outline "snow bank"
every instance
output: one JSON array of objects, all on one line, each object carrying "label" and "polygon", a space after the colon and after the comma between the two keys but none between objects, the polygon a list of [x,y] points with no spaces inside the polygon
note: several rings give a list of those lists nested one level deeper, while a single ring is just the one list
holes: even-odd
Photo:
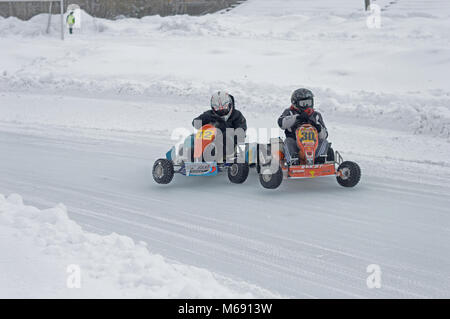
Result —
[{"label": "snow bank", "polygon": [[[0,282],[0,297],[108,297],[157,298],[242,298],[270,296],[270,294],[261,290],[255,294],[248,292],[239,292],[238,284],[234,283],[235,287],[231,288],[233,282],[217,276],[206,270],[184,265],[167,262],[162,256],[149,253],[145,243],[136,243],[128,237],[114,234],[103,236],[87,232],[69,218],[65,207],[61,204],[54,208],[42,210],[31,206],[25,206],[20,195],[14,194],[6,198],[0,194],[0,225],[2,256]],[[79,265],[81,272],[81,289],[69,289],[65,286],[68,274],[66,272],[68,265]],[[7,263],[8,257],[13,258],[10,268]],[[38,276],[26,276],[30,272],[38,274]]]},{"label": "snow bank", "polygon": [[[345,5],[331,3],[319,5],[315,5],[316,1],[306,2],[294,0],[295,5],[291,7],[285,3],[270,2],[261,4],[250,1],[225,14],[209,14],[201,16],[182,15],[161,17],[157,15],[140,18],[126,18],[114,20],[93,17],[81,9],[81,29],[76,29],[76,34],[80,33],[84,36],[112,36],[155,37],[162,38],[170,36],[215,37],[233,37],[259,39],[280,39],[300,41],[310,41],[314,39],[357,39],[362,38],[372,40],[394,39],[401,40],[424,38],[447,38],[444,31],[450,24],[447,18],[450,14],[450,4],[441,4],[447,8],[442,10],[438,7],[431,6],[417,9],[413,6],[396,10],[395,6],[382,12],[382,28],[376,32],[370,32],[366,27],[366,20],[368,13],[363,12],[361,3],[356,4],[353,0]],[[4,18],[0,16],[0,36],[45,37],[53,38],[60,33],[60,15],[52,15],[50,34],[46,34],[46,28],[48,20],[48,14],[43,13],[35,16],[26,21],[12,17]]]},{"label": "snow bank", "polygon": [[336,5],[336,0],[314,0],[310,1],[306,0],[248,0],[234,9],[232,13],[237,13],[247,15],[252,15],[259,16],[263,15],[278,16],[282,16],[305,13],[319,13],[322,11],[327,11],[331,10],[335,13],[347,13],[354,12],[358,10],[363,11],[363,5],[362,1],[348,0],[339,0],[338,5]]},{"label": "snow bank", "polygon": [[[345,15],[364,10],[364,1],[360,0],[261,0],[248,0],[233,10],[234,13],[259,16],[264,15],[279,16],[283,16],[301,13],[314,14],[318,14],[327,13],[331,11],[335,14]],[[380,6],[382,11],[389,14],[393,13],[398,15],[409,16],[433,16],[450,17],[450,3],[446,0],[434,0],[430,1],[422,0],[371,0],[371,3]]]},{"label": "snow bank", "polygon": [[[203,112],[208,102],[208,96],[218,88],[227,88],[235,95],[239,108],[246,114],[250,121],[261,114],[274,114],[274,119],[282,109],[289,106],[292,86],[265,85],[243,81],[223,82],[195,82],[172,79],[156,79],[147,83],[123,80],[102,80],[94,81],[77,79],[61,78],[49,75],[24,77],[0,75],[0,90],[38,92],[43,90],[57,94],[58,98],[32,97],[34,103],[25,96],[19,99],[16,93],[0,95],[3,106],[0,110],[0,121],[19,124],[32,124],[138,132],[170,132],[175,126],[184,126],[193,115]],[[310,87],[315,93],[317,102],[316,106],[324,115],[326,119],[394,129],[417,134],[425,134],[450,139],[450,92],[441,90],[431,90],[395,94],[360,90],[351,92],[339,91],[330,88],[318,87]],[[105,101],[99,100],[93,105],[89,100],[83,101],[76,98],[71,101],[70,95],[77,92],[84,92],[84,96],[95,95],[109,96]],[[171,124],[167,123],[166,113],[159,113],[157,99],[174,101],[164,106],[167,112],[176,112]],[[139,102],[155,100],[155,103]],[[65,93],[70,96],[58,96]],[[306,83],[299,85],[308,87]],[[266,122],[266,126],[274,124]]]},{"label": "snow bank", "polygon": [[[55,34],[59,36],[61,24],[59,13],[51,16],[50,35],[46,33],[46,29],[49,15],[46,12],[35,16],[28,20],[22,20],[15,17],[11,17],[5,18],[0,16],[0,36],[9,36],[13,35],[25,37],[54,37]],[[102,33],[108,29],[108,21],[112,24],[115,22],[104,19],[98,19],[91,16],[83,10],[81,10],[81,18],[83,30],[88,33]]]}]

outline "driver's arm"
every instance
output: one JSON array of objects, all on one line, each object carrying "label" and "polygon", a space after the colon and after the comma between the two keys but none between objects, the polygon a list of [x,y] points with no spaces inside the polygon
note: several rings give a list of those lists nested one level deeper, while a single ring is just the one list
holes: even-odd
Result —
[{"label": "driver's arm", "polygon": [[192,122],[192,124],[196,129],[200,129],[203,125],[209,124],[214,121],[214,119],[212,115],[211,116],[210,111],[207,111],[195,118],[194,119]]},{"label": "driver's arm", "polygon": [[311,117],[316,127],[320,127],[320,129],[318,129],[319,133],[319,139],[325,139],[328,137],[328,133],[322,117],[320,113],[316,111]]},{"label": "driver's arm", "polygon": [[291,128],[296,122],[297,116],[292,114],[292,112],[288,109],[286,109],[279,118],[278,120],[278,124],[281,129],[286,130]]},{"label": "driver's arm", "polygon": [[247,124],[246,119],[242,114],[241,112],[236,110],[235,112],[238,112],[238,116],[237,117],[233,122],[233,127],[234,129],[238,129],[240,128],[244,130],[245,132],[247,129]]}]

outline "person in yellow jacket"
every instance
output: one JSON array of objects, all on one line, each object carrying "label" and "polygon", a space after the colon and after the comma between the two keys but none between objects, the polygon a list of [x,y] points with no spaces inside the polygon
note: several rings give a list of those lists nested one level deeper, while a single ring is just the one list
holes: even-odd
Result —
[{"label": "person in yellow jacket", "polygon": [[72,34],[73,30],[73,27],[75,23],[75,19],[74,12],[70,12],[70,13],[67,17],[66,21],[68,25],[69,29],[69,33]]}]

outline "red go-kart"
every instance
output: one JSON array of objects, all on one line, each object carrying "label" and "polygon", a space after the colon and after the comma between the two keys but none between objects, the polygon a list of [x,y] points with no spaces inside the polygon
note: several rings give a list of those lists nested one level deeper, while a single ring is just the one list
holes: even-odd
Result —
[{"label": "red go-kart", "polygon": [[302,124],[296,131],[296,138],[299,151],[298,157],[299,161],[294,163],[289,160],[291,157],[289,151],[281,138],[273,140],[268,146],[265,152],[259,150],[259,163],[258,167],[260,182],[264,188],[273,189],[278,188],[281,184],[284,178],[291,179],[313,178],[327,176],[335,176],[340,185],[346,187],[354,187],[359,183],[361,176],[361,170],[357,163],[349,161],[343,161],[342,156],[336,151],[329,147],[327,152],[324,156],[316,157],[316,153],[319,141],[317,129],[313,126],[309,124]]}]

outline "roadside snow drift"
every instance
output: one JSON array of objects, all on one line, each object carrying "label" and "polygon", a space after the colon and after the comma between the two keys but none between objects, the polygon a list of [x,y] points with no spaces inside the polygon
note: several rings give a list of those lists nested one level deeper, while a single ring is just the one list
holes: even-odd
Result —
[{"label": "roadside snow drift", "polygon": [[[61,204],[54,208],[42,210],[24,205],[21,197],[15,193],[6,198],[0,194],[0,244],[2,255],[0,259],[0,298],[29,297],[35,298],[50,297],[62,298],[69,297],[91,297],[178,298],[245,298],[256,297],[251,293],[240,293],[221,282],[210,271],[185,265],[169,263],[162,256],[149,253],[145,243],[141,242],[135,243],[131,238],[113,233],[107,236],[103,236],[83,231],[81,227],[69,218],[65,207]],[[81,289],[68,289],[66,282],[71,287],[76,286],[76,277],[72,276],[77,266],[81,270]],[[255,296],[265,296],[262,291]],[[233,284],[230,280],[227,285]]]}]

